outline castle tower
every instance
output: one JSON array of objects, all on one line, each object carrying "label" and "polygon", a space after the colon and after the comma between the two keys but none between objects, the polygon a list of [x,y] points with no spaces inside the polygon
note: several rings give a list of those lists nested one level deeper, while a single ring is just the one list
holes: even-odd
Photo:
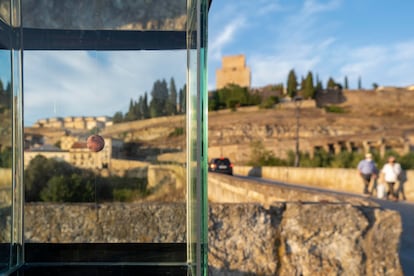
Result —
[{"label": "castle tower", "polygon": [[233,56],[226,56],[222,58],[222,67],[216,71],[216,89],[220,89],[224,87],[229,84],[236,84],[243,87],[250,87],[251,81],[251,75],[250,68],[246,66],[245,55],[235,55]]}]

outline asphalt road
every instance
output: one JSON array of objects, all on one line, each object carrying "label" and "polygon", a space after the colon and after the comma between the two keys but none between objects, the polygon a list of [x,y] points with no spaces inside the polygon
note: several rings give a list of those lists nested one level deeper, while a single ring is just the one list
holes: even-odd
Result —
[{"label": "asphalt road", "polygon": [[400,245],[400,252],[399,250],[401,264],[404,272],[404,275],[409,276],[414,275],[414,203],[402,201],[396,202],[375,199],[383,208],[388,209],[394,210],[399,212],[402,220],[403,232],[401,236]]},{"label": "asphalt road", "polygon": [[[384,209],[389,209],[394,210],[399,212],[402,220],[403,231],[401,236],[400,243],[400,248],[399,252],[400,260],[405,276],[414,276],[414,202],[409,202],[403,201],[395,202],[386,200],[382,200],[374,198],[369,198],[381,205]],[[272,180],[259,178],[254,178],[257,182],[257,180],[272,184],[285,186],[291,186],[303,188],[320,192],[331,193],[342,195],[349,195],[355,197],[364,197],[361,195],[337,191],[330,190],[317,187],[313,187],[302,185],[284,183]],[[250,178],[243,176],[235,176],[237,177],[246,178]]]}]

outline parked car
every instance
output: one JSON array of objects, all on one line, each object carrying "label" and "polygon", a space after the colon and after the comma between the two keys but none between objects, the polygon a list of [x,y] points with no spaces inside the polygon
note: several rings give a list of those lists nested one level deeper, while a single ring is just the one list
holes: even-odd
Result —
[{"label": "parked car", "polygon": [[233,165],[229,159],[224,157],[220,158],[214,158],[210,160],[208,167],[208,171],[213,172],[223,173],[226,174],[233,175]]}]

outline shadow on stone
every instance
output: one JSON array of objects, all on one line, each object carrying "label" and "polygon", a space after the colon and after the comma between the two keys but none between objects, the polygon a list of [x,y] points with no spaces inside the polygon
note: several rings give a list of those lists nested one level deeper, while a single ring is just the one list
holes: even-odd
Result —
[{"label": "shadow on stone", "polygon": [[248,176],[257,177],[262,177],[262,167],[254,167],[250,169],[248,173]]}]

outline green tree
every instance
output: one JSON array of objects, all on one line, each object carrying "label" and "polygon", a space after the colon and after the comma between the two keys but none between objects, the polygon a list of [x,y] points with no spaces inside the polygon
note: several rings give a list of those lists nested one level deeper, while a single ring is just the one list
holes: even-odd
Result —
[{"label": "green tree", "polygon": [[317,81],[315,88],[316,91],[322,91],[323,89],[323,85],[321,81]]},{"label": "green tree", "polygon": [[275,157],[272,151],[266,149],[262,141],[258,140],[256,140],[250,143],[251,151],[249,165],[254,166],[283,166],[287,165],[287,162],[278,158]]},{"label": "green tree", "polygon": [[148,96],[147,92],[145,92],[142,104],[142,113],[143,119],[147,119],[150,118],[150,112],[148,104]]},{"label": "green tree", "polygon": [[139,98],[138,102],[135,106],[134,113],[135,111],[136,118],[137,120],[141,120],[144,119],[143,113],[143,109],[144,99],[142,95]]},{"label": "green tree", "polygon": [[313,81],[313,77],[312,72],[309,71],[305,80],[304,94],[303,94],[305,98],[314,98],[315,92],[314,84]]},{"label": "green tree", "polygon": [[259,107],[265,109],[269,109],[273,108],[275,104],[279,102],[279,99],[277,97],[271,96],[264,100],[260,103]]},{"label": "green tree", "polygon": [[208,110],[210,111],[214,111],[219,109],[219,95],[217,91],[213,91],[210,96],[208,102]]},{"label": "green tree", "polygon": [[0,154],[0,167],[5,168],[11,168],[12,166],[12,160],[13,156],[12,149],[9,147],[7,147],[3,149]]},{"label": "green tree", "polygon": [[414,169],[414,153],[412,152],[410,152],[402,156],[398,159],[398,161],[401,165],[402,168],[406,170],[410,169]]},{"label": "green tree", "polygon": [[170,79],[169,92],[168,99],[166,109],[167,109],[166,111],[167,115],[173,115],[177,114],[177,92],[175,83],[174,78],[172,78]]},{"label": "green tree", "polygon": [[152,118],[156,117],[165,116],[166,114],[166,105],[168,97],[168,89],[167,84],[165,80],[159,81],[161,80],[158,80],[154,83],[153,88],[151,93],[152,97],[150,105],[150,114]]},{"label": "green tree", "polygon": [[298,86],[297,80],[296,73],[295,75],[294,69],[291,69],[288,75],[287,88],[287,93],[289,97],[293,97],[296,96],[297,92],[297,84]]},{"label": "green tree", "polygon": [[73,174],[81,174],[81,170],[76,168],[72,166],[68,163],[63,161],[59,161],[54,159],[49,159],[41,155],[37,155],[36,157],[32,159],[27,167],[24,172],[25,186],[25,195],[26,201],[40,201],[40,193],[46,186],[49,180],[54,176],[60,175],[65,176]]},{"label": "green tree", "polygon": [[186,84],[185,84],[182,89],[179,90],[179,113],[185,113],[186,109],[186,92],[187,88]]},{"label": "green tree", "polygon": [[301,89],[299,89],[303,92],[306,88],[306,82],[304,77],[302,75],[300,85]]},{"label": "green tree", "polygon": [[114,124],[123,122],[124,119],[123,116],[122,112],[119,111],[115,113],[112,119]]},{"label": "green tree", "polygon": [[217,90],[219,101],[219,106],[224,106],[227,108],[231,108],[233,109],[238,107],[236,106],[244,106],[249,105],[249,92],[247,88],[248,87],[242,87],[238,85],[232,84],[230,84],[221,89]]},{"label": "green tree", "polygon": [[86,179],[81,176],[77,174],[73,174],[69,176],[60,175],[54,176],[47,182],[47,186],[43,188],[40,193],[40,198],[42,201],[55,202],[91,202],[95,199],[94,190],[94,186],[90,180]]},{"label": "green tree", "polygon": [[347,76],[345,76],[344,81],[344,88],[347,89],[348,89],[348,80]]},{"label": "green tree", "polygon": [[136,103],[134,103],[133,99],[130,99],[130,102],[128,111],[125,115],[124,121],[133,121],[137,119],[137,117],[135,113],[136,111],[136,107],[135,109]]},{"label": "green tree", "polygon": [[327,84],[327,88],[330,89],[332,89],[336,87],[337,85],[337,83],[333,80],[334,79],[330,77],[328,80]]},{"label": "green tree", "polygon": [[362,84],[361,77],[358,77],[358,89],[361,90],[362,88]]}]

